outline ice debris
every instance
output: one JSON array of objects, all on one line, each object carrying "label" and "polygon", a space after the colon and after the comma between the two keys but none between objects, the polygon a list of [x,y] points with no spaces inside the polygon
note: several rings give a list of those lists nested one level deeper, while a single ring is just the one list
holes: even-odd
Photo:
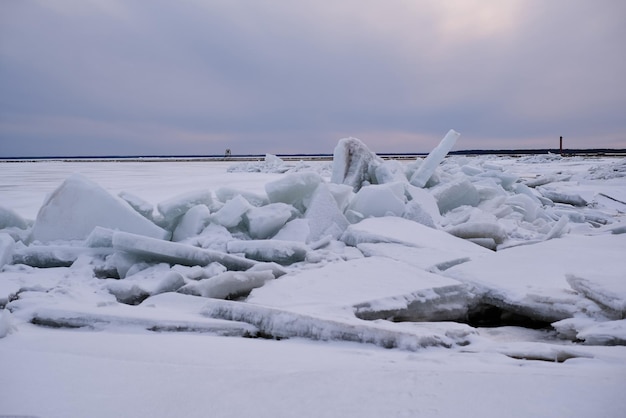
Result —
[{"label": "ice debris", "polygon": [[[312,168],[303,163],[292,164],[268,153],[264,160],[231,167],[230,171],[284,173],[258,193],[226,186],[184,194],[153,204],[123,191],[118,198],[79,174],[70,177],[47,198],[33,224],[9,209],[0,208],[0,273],[7,279],[0,282],[0,337],[13,327],[8,311],[16,312],[18,318],[42,325],[97,328],[114,324],[157,330],[191,330],[227,335],[290,337],[356,341],[409,349],[470,343],[473,328],[444,321],[470,322],[489,313],[502,318],[521,318],[555,328],[562,337],[591,344],[625,344],[626,292],[622,272],[626,270],[621,254],[626,236],[618,215],[624,212],[624,201],[619,193],[598,193],[591,201],[563,185],[577,181],[576,173],[544,173],[528,180],[487,158],[445,158],[460,134],[451,130],[427,158],[407,163],[381,159],[357,138],[341,139],[334,150],[332,167]],[[49,282],[34,279],[33,268],[59,267],[72,274]],[[624,164],[613,165],[615,174],[598,167],[590,175],[605,178],[622,177]],[[536,156],[530,163],[561,159],[557,156]],[[570,353],[549,351],[544,357],[566,358]],[[602,209],[607,205],[618,206],[612,213]],[[439,324],[405,323],[436,320]]]}]

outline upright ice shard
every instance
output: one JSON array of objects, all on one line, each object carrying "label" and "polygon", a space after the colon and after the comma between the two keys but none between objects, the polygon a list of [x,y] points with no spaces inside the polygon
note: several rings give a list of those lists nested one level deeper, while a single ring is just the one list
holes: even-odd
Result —
[{"label": "upright ice shard", "polygon": [[364,182],[371,183],[375,176],[376,167],[382,163],[382,159],[374,153],[359,139],[350,137],[341,139],[338,143],[333,154],[333,161],[331,181],[333,183],[350,185],[355,192],[359,190]]},{"label": "upright ice shard", "polygon": [[424,187],[435,171],[435,170],[455,144],[460,134],[452,129],[451,129],[442,140],[439,145],[432,150],[413,175],[410,180],[410,183],[418,187]]}]

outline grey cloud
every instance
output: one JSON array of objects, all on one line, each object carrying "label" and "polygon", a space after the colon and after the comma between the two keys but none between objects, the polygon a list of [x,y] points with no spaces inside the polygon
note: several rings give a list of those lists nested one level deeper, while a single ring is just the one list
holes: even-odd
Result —
[{"label": "grey cloud", "polygon": [[[202,1],[181,3],[128,1],[70,4],[60,0],[53,9],[36,2],[0,4],[0,76],[0,143],[18,139],[36,153],[66,154],[78,149],[113,154],[120,152],[204,153],[209,148],[220,152],[226,143],[263,153],[265,147],[276,152],[330,152],[338,134],[358,132],[400,133],[437,138],[452,127],[464,133],[464,149],[501,144],[499,148],[524,148],[532,138],[542,139],[560,135],[603,138],[607,146],[625,146],[626,126],[620,111],[626,104],[623,76],[626,66],[621,40],[626,34],[620,20],[625,8],[617,1],[525,1],[513,27],[476,37],[460,32],[450,39],[442,36],[434,9],[409,3],[343,2],[314,2]],[[19,145],[0,146],[0,155],[19,153]],[[406,149],[415,150],[416,143],[406,143]],[[59,123],[42,123],[56,117]],[[110,137],[109,147],[100,143]]]}]

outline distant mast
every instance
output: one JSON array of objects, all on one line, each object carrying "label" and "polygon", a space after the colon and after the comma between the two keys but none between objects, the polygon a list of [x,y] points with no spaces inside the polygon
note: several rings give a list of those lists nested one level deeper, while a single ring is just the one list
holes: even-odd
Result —
[{"label": "distant mast", "polygon": [[564,137],[560,136],[560,154],[562,157],[563,153],[563,138]]}]

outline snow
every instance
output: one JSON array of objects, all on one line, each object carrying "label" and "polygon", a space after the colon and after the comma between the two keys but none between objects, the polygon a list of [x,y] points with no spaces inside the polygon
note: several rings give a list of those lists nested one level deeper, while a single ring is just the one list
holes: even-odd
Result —
[{"label": "snow", "polygon": [[0,163],[0,403],[0,414],[61,417],[128,415],[135,416],[500,416],[505,409],[508,416],[622,416],[626,403],[620,389],[626,374],[626,233],[626,164],[623,158],[560,157],[556,155],[445,157],[458,134],[450,133],[425,161],[382,160],[355,137],[339,141],[332,164],[320,161],[289,162],[268,154],[264,160],[243,163],[182,161],[136,162],[90,162],[52,161]]}]

